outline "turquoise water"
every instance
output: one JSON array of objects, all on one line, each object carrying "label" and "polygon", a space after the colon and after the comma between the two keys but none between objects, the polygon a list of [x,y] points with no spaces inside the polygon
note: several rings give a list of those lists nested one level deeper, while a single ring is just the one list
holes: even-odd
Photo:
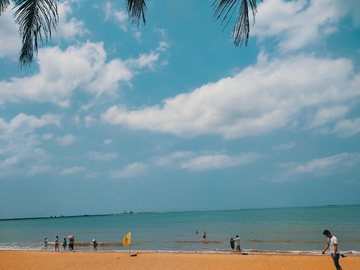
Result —
[{"label": "turquoise water", "polygon": [[[224,252],[229,252],[229,239],[237,234],[241,237],[241,247],[249,252],[261,251],[291,251],[295,252],[304,251],[318,253],[323,249],[326,243],[326,238],[321,234],[324,229],[330,230],[339,240],[339,247],[342,252],[360,253],[360,205],[353,206],[337,206],[271,209],[234,210],[191,212],[153,213],[84,217],[0,221],[0,249],[21,249],[40,250],[44,249],[42,242],[46,236],[52,243],[58,234],[61,243],[63,238],[71,234],[75,236],[75,250],[92,250],[90,243],[94,237],[100,244],[99,251],[126,251],[129,247],[123,247],[121,243],[126,234],[131,230],[132,236],[131,250],[173,251]],[[203,242],[202,234],[205,230],[208,238]],[[199,230],[199,234],[194,234],[195,230]],[[48,249],[54,249],[50,243]]]}]

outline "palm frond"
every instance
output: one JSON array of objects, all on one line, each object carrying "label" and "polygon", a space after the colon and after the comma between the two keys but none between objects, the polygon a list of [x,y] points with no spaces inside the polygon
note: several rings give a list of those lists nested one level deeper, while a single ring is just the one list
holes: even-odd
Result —
[{"label": "palm frond", "polygon": [[15,21],[19,26],[19,32],[22,38],[22,48],[20,52],[19,63],[20,67],[30,64],[32,61],[34,52],[37,53],[39,45],[43,43],[43,39],[45,38],[46,42],[51,38],[52,29],[56,30],[56,25],[58,22],[57,0],[20,0],[16,2],[15,9],[17,9],[14,14]]},{"label": "palm frond", "polygon": [[126,0],[126,5],[129,15],[135,25],[136,23],[137,27],[139,27],[141,16],[144,24],[145,25],[146,24],[145,13],[147,9],[147,7],[145,1],[146,0]]},{"label": "palm frond", "polygon": [[247,46],[250,31],[249,20],[249,4],[252,12],[255,24],[255,17],[257,10],[257,5],[256,0],[215,0],[213,4],[212,4],[214,12],[214,16],[217,20],[223,17],[221,24],[227,19],[228,19],[223,30],[225,29],[239,5],[240,5],[236,21],[232,31],[231,36],[234,40],[234,44],[241,47],[242,44],[245,40],[245,46]]},{"label": "palm frond", "polygon": [[5,12],[5,11],[10,4],[10,1],[8,0],[0,0],[0,17],[2,13]]}]

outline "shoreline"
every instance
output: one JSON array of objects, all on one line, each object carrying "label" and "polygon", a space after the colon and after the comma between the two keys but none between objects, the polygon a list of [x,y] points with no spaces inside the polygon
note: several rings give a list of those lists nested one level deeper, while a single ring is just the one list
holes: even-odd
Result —
[{"label": "shoreline", "polygon": [[[82,270],[89,269],[115,269],[119,268],[124,269],[155,269],[159,270],[172,269],[206,269],[208,270],[227,269],[235,267],[240,267],[245,270],[249,269],[286,270],[290,269],[295,270],[305,269],[310,270],[320,270],[335,269],[329,254],[315,256],[299,254],[300,255],[286,254],[258,254],[254,255],[220,254],[198,253],[172,252],[143,252],[131,251],[131,254],[138,254],[134,257],[131,257],[128,251],[111,252],[105,251],[96,252],[92,251],[77,251],[73,252],[63,251],[21,251],[23,250],[10,251],[0,250],[0,258],[2,262],[2,269],[38,269],[51,268],[56,270],[65,268]],[[347,270],[357,270],[360,263],[360,256],[350,256],[340,259],[340,265]]]},{"label": "shoreline", "polygon": [[[322,255],[321,250],[314,250],[310,251],[302,250],[263,250],[245,249],[241,249],[241,253],[248,253],[246,254],[241,254],[242,256],[255,255],[263,255],[286,256],[319,256],[330,255],[330,253],[328,252]],[[131,249],[130,252],[132,253],[136,253],[167,254],[198,254],[221,255],[231,255],[233,254],[231,250],[210,250],[206,251],[200,250],[135,250]],[[61,245],[60,247],[60,251],[55,251],[51,245],[48,249],[0,249],[0,252],[4,251],[27,252],[58,252],[69,253],[75,252],[95,253],[90,245],[88,250],[80,249],[76,249],[75,245],[75,251],[63,250]],[[98,247],[97,253],[128,253],[130,250],[105,250]],[[349,256],[360,257],[360,251],[341,251],[340,253],[347,257]],[[236,251],[233,253],[236,254]]]}]

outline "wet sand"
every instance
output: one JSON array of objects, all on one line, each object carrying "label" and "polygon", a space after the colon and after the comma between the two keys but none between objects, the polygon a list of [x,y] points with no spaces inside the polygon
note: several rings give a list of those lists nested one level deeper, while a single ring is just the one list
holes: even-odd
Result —
[{"label": "wet sand", "polygon": [[[128,252],[72,252],[62,251],[58,252],[52,251],[0,251],[0,269],[34,270],[45,269],[59,270],[68,269],[86,270],[117,269],[141,270],[146,269],[169,270],[167,269],[207,270],[230,269],[254,270],[258,269],[265,270],[301,270],[305,269],[310,270],[330,270],[335,269],[330,255],[317,256],[313,255],[247,255],[225,254],[175,253],[150,253],[144,252],[136,253],[137,257],[130,257]],[[340,259],[340,264],[344,270],[358,270],[360,265],[360,256],[349,256]]]}]

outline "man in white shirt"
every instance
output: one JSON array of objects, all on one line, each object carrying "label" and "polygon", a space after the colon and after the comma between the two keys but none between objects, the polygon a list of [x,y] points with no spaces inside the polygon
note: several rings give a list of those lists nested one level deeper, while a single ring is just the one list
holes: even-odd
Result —
[{"label": "man in white shirt", "polygon": [[328,239],[328,240],[324,250],[322,252],[323,255],[330,246],[330,250],[331,256],[334,262],[335,267],[339,270],[342,270],[341,266],[339,264],[339,259],[340,255],[338,247],[338,242],[337,238],[330,233],[330,231],[326,230],[325,229],[323,233]]},{"label": "man in white shirt", "polygon": [[238,235],[235,236],[237,237],[233,239],[236,244],[236,249],[238,255],[240,253],[241,255],[240,243],[240,239]]}]

